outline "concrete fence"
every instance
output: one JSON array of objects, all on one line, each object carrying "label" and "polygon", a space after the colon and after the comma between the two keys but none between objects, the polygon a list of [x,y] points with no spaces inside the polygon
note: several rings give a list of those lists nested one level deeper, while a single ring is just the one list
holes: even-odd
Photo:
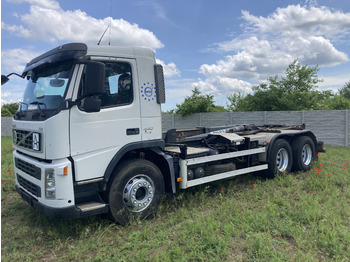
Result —
[{"label": "concrete fence", "polygon": [[3,136],[7,137],[12,136],[12,117],[1,117],[1,136]]},{"label": "concrete fence", "polygon": [[[333,145],[350,147],[350,110],[334,110],[330,111],[291,111],[247,112],[233,112],[211,113],[198,113],[183,118],[179,115],[171,114],[162,114],[162,127],[163,131],[174,128],[179,129],[198,127],[209,127],[242,124],[253,124],[257,125],[274,124],[279,124],[296,125],[305,123],[307,129],[311,130],[317,135],[318,139],[323,141],[327,144]],[[1,124],[1,136],[11,136],[11,126],[12,118],[8,117],[2,117]]]},{"label": "concrete fence", "polygon": [[196,127],[207,127],[242,124],[254,124],[258,126],[268,124],[277,124],[296,125],[305,123],[307,129],[311,130],[316,134],[318,139],[323,141],[327,144],[333,145],[350,147],[350,110],[336,110],[328,111],[280,111],[246,112],[234,112],[212,113],[198,113],[183,118],[179,115],[169,114],[164,114],[162,117],[162,123],[163,131],[173,128],[178,129]]}]

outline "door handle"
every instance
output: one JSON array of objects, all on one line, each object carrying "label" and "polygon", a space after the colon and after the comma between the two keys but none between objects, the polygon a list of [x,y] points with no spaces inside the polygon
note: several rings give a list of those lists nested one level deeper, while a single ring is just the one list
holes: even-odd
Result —
[{"label": "door handle", "polygon": [[138,135],[140,132],[139,128],[129,128],[131,129],[126,129],[126,134],[129,135]]}]

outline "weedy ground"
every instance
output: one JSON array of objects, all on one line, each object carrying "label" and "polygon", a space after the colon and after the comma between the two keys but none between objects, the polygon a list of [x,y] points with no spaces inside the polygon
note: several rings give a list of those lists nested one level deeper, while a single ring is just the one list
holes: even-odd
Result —
[{"label": "weedy ground", "polygon": [[98,216],[75,220],[51,220],[25,204],[15,191],[11,139],[2,137],[1,182],[1,261],[8,261],[334,261],[350,261],[350,148],[327,146],[327,153],[322,154],[309,172],[301,172],[284,175],[272,180],[267,180],[252,175],[248,175],[179,192],[175,196],[164,199],[155,218],[149,220],[135,221],[124,227],[114,224],[104,216]]}]

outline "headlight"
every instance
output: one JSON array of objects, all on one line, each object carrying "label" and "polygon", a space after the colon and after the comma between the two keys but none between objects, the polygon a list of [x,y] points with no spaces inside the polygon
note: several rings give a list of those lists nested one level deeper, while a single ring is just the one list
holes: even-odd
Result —
[{"label": "headlight", "polygon": [[54,169],[46,169],[45,172],[45,197],[47,198],[54,199],[55,197],[56,190],[55,183],[55,173]]}]

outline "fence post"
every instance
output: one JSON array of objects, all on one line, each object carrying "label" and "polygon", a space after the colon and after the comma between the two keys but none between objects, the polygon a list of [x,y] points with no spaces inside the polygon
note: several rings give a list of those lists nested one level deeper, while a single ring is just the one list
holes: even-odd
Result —
[{"label": "fence post", "polygon": [[171,122],[172,129],[175,129],[175,114],[172,114],[172,120],[171,118],[172,124]]},{"label": "fence post", "polygon": [[264,125],[267,125],[267,113],[268,112],[264,111]]},{"label": "fence post", "polygon": [[349,128],[350,130],[349,123],[349,110],[347,110],[349,109],[345,110],[345,146],[346,148],[349,144]]},{"label": "fence post", "polygon": [[301,121],[302,119],[302,124],[305,124],[305,111],[302,111],[302,118]]}]

